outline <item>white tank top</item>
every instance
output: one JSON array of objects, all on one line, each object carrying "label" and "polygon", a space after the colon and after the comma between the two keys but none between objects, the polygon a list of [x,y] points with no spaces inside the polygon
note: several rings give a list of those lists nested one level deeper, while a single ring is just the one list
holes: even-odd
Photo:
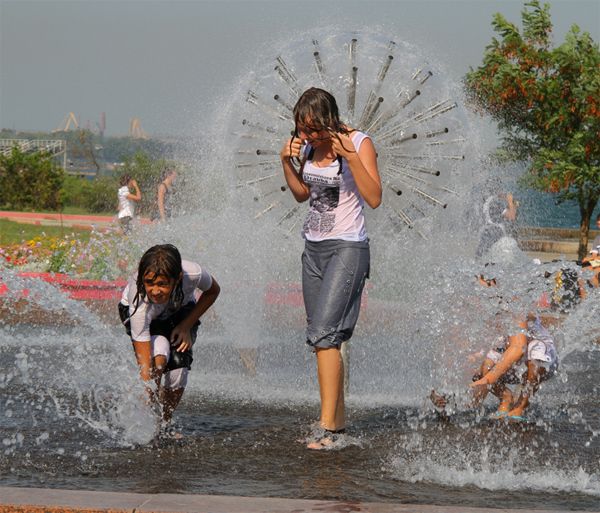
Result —
[{"label": "white tank top", "polygon": [[[346,160],[342,158],[342,169],[340,174],[340,167],[338,159],[325,167],[319,167],[313,164],[311,159],[306,161],[303,168],[303,180],[310,188],[310,208],[303,226],[302,233],[304,238],[314,242],[334,239],[350,241],[363,241],[367,239],[363,209],[364,201],[358,190],[351,171]],[[368,137],[365,133],[354,131],[349,135],[358,153],[364,139]],[[310,154],[310,145],[305,150],[305,154]]]},{"label": "white tank top", "polygon": [[119,209],[118,218],[129,217],[134,217],[135,209],[135,203],[127,197],[130,193],[130,191],[127,185],[118,188],[118,197]]}]

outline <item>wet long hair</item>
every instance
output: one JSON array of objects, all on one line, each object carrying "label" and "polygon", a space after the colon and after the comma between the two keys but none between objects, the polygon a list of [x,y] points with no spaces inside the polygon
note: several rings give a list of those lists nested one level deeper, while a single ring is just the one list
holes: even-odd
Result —
[{"label": "wet long hair", "polygon": [[177,169],[173,167],[168,166],[166,167],[161,170],[160,181],[162,182],[171,175],[175,173],[177,173]]},{"label": "wet long hair", "polygon": [[[334,136],[338,133],[342,133],[346,135],[350,134],[353,130],[348,130],[345,125],[341,122],[337,103],[333,95],[322,89],[313,87],[308,89],[300,96],[293,109],[295,128],[293,136],[297,138],[299,135],[298,124],[305,124],[306,120],[310,120],[309,128],[314,131],[328,130]],[[342,158],[338,155],[339,169],[338,174],[342,173]],[[310,152],[307,158],[308,160],[312,159],[314,152],[314,147]],[[301,160],[298,164],[302,164]]]},{"label": "wet long hair", "polygon": [[156,245],[148,249],[141,258],[139,263],[136,284],[136,294],[134,298],[135,313],[139,305],[146,297],[146,293],[144,285],[144,277],[150,274],[155,277],[160,275],[176,281],[171,293],[167,306],[167,310],[178,310],[182,305],[184,296],[182,285],[182,259],[179,251],[174,245],[168,244]]}]

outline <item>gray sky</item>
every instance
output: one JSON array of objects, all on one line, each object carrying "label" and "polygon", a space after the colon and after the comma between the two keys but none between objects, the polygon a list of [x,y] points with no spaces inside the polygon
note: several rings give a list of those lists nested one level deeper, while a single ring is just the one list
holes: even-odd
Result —
[{"label": "gray sky", "polygon": [[[127,134],[131,117],[139,117],[145,131],[152,134],[179,134],[198,126],[198,120],[207,113],[226,85],[241,79],[249,63],[256,63],[267,41],[285,40],[286,35],[316,27],[342,27],[347,30],[360,30],[367,26],[375,26],[389,32],[390,37],[417,44],[438,55],[457,80],[470,68],[480,64],[484,49],[493,36],[491,21],[494,13],[500,12],[511,21],[520,24],[523,1],[503,0],[395,0],[383,1],[323,0],[319,1],[193,0],[181,1],[117,0],[0,0],[0,127],[22,130],[51,130],[58,127],[69,112],[75,112],[83,126],[89,120],[93,127],[105,111],[108,135]],[[550,1],[555,43],[562,42],[567,31],[574,22],[600,42],[600,0],[555,0]],[[276,53],[274,49],[265,59],[272,60]]]}]

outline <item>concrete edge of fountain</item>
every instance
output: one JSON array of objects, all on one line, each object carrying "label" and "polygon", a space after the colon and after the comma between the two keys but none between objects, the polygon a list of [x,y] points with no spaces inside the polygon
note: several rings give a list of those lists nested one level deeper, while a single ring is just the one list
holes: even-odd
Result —
[{"label": "concrete edge of fountain", "polygon": [[200,495],[186,494],[152,494],[121,492],[91,491],[16,487],[0,487],[0,513],[119,513],[123,512],[134,513],[259,513],[341,512],[354,511],[385,513],[491,513],[495,512],[510,513],[560,513],[565,510],[500,509],[457,506],[418,505],[412,504],[359,502],[355,501],[334,501],[257,497]]}]

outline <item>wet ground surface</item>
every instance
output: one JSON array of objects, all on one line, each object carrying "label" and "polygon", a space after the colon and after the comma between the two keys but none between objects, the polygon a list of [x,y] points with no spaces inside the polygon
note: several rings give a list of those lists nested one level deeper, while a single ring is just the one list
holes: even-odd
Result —
[{"label": "wet ground surface", "polygon": [[[176,415],[175,424],[183,439],[153,438],[154,424],[150,411],[139,400],[139,384],[127,346],[120,361],[100,341],[74,343],[84,335],[64,332],[64,341],[51,332],[35,331],[46,340],[43,346],[22,338],[23,332],[4,330],[0,358],[0,486],[56,488],[121,492],[195,494],[518,508],[525,509],[577,509],[593,511],[600,510],[600,396],[596,377],[600,369],[600,350],[573,353],[562,362],[563,373],[542,390],[528,415],[530,423],[514,424],[487,419],[494,402],[487,402],[485,411],[463,411],[443,421],[424,400],[400,401],[402,389],[388,379],[352,389],[349,397],[348,430],[341,443],[333,451],[308,451],[303,442],[318,411],[316,384],[289,380],[300,371],[280,365],[280,375],[274,372],[274,364],[257,358],[256,376],[244,374],[238,353],[230,351],[229,362],[210,345],[196,352],[198,369]],[[379,389],[388,386],[387,404],[370,408],[369,387]],[[355,359],[356,383],[369,374]],[[398,375],[396,380],[409,382],[414,378]]]},{"label": "wet ground surface", "polygon": [[[351,411],[352,422],[346,437],[346,446],[338,450],[310,452],[299,441],[306,433],[311,411],[306,408],[269,408],[255,404],[217,401],[195,395],[183,402],[177,423],[183,436],[183,440],[160,439],[145,445],[119,447],[102,435],[71,419],[47,420],[42,429],[48,439],[37,429],[16,421],[8,433],[4,422],[4,437],[23,435],[22,444],[11,451],[5,437],[5,452],[0,458],[0,484],[4,486],[24,486],[152,493],[191,493],[333,500],[382,501],[428,504],[458,504],[484,507],[496,504],[516,508],[598,509],[599,497],[597,468],[600,446],[597,437],[591,439],[588,430],[571,424],[566,416],[549,424],[539,419],[539,425],[511,425],[483,420],[467,415],[442,423],[433,414],[423,415],[415,411],[388,408],[368,411]],[[468,470],[475,475],[480,471],[483,481],[461,482],[460,473]],[[561,477],[573,480],[573,491],[559,484]],[[587,492],[584,483],[575,483],[577,479],[590,481]],[[546,486],[537,483],[547,474]],[[515,452],[506,449],[507,444],[519,449]],[[577,465],[560,463],[577,460]]]}]

